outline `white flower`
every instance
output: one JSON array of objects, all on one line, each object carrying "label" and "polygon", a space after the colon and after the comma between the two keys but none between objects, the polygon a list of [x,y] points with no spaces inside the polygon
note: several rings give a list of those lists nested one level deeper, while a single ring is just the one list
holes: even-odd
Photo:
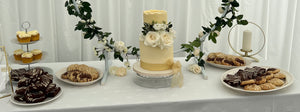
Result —
[{"label": "white flower", "polygon": [[193,52],[194,56],[199,56],[200,52],[200,49],[196,48],[195,48]]},{"label": "white flower", "polygon": [[233,2],[235,0],[228,0],[229,2]]},{"label": "white flower", "polygon": [[109,69],[109,74],[111,75],[115,75],[115,73],[118,68],[119,67],[113,66],[112,65]]},{"label": "white flower", "polygon": [[221,7],[219,7],[218,10],[220,14],[223,14],[224,13],[224,9]]},{"label": "white flower", "polygon": [[122,41],[118,41],[114,43],[114,48],[115,46],[116,51],[120,51],[120,52],[124,50],[126,47],[125,48],[125,43]]},{"label": "white flower", "polygon": [[94,47],[94,53],[97,57],[98,52],[97,54],[96,47]]},{"label": "white flower", "polygon": [[188,67],[189,71],[190,71],[194,73],[195,74],[200,74],[201,72],[201,67],[196,64],[192,64]]},{"label": "white flower", "polygon": [[220,32],[216,30],[216,31],[213,32],[216,33],[218,37],[220,34]]},{"label": "white flower", "polygon": [[128,51],[127,47],[126,46],[123,50],[123,54],[124,52],[126,54]]},{"label": "white flower", "polygon": [[159,45],[160,37],[159,33],[151,31],[149,31],[145,37],[144,43],[146,46],[150,46],[155,47],[158,45]]},{"label": "white flower", "polygon": [[115,72],[115,75],[121,77],[126,76],[127,72],[126,68],[122,67],[118,67]]},{"label": "white flower", "polygon": [[163,49],[164,47],[168,47],[172,46],[173,42],[173,38],[169,35],[170,34],[165,32],[165,31],[161,32],[160,31],[161,43],[160,48]]},{"label": "white flower", "polygon": [[130,64],[127,60],[125,63],[124,61],[124,66],[128,69],[130,69]]},{"label": "white flower", "polygon": [[94,23],[95,22],[93,18],[90,19],[86,21],[89,23]]},{"label": "white flower", "polygon": [[168,27],[167,26],[166,24],[154,24],[153,27],[156,31],[163,30],[164,30]]},{"label": "white flower", "polygon": [[111,52],[113,50],[109,48],[110,47],[104,46],[104,48],[107,52]]},{"label": "white flower", "polygon": [[84,20],[80,20],[81,23],[86,23],[86,21]]},{"label": "white flower", "polygon": [[203,31],[200,31],[198,35],[200,39],[201,38],[205,35],[204,34]]}]

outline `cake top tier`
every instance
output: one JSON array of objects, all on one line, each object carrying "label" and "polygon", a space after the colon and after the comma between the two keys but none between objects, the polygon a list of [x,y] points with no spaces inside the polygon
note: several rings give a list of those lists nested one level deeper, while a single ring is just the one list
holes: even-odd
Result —
[{"label": "cake top tier", "polygon": [[148,11],[144,11],[143,15],[144,19],[144,23],[152,24],[152,22],[159,23],[167,23],[167,12],[163,10],[146,10]]}]

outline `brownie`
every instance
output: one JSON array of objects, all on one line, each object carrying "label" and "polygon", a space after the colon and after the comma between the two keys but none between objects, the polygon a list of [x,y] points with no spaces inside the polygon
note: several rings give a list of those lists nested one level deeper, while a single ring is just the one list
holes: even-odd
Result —
[{"label": "brownie", "polygon": [[18,85],[19,89],[21,87],[27,87],[30,83],[30,79],[28,78],[24,78],[26,77],[22,78],[22,79],[18,81]]},{"label": "brownie", "polygon": [[61,88],[60,87],[56,87],[56,88],[52,90],[52,91],[47,94],[48,97],[53,97],[57,95],[61,90]]},{"label": "brownie", "polygon": [[15,95],[14,98],[15,100],[20,101],[25,101],[25,99],[24,95]]},{"label": "brownie", "polygon": [[25,97],[27,98],[25,99],[32,98],[38,98],[46,95],[44,93],[43,91],[40,91],[36,92],[26,93]]},{"label": "brownie", "polygon": [[34,98],[30,98],[26,99],[26,103],[36,103],[44,101],[46,98],[46,96],[40,96],[42,97]]},{"label": "brownie", "polygon": [[50,92],[56,88],[56,84],[52,83],[53,84],[48,85],[47,89],[46,87],[45,93],[49,93]]},{"label": "brownie", "polygon": [[15,90],[16,95],[17,94],[20,95],[24,95],[26,93],[27,87],[22,87]]}]

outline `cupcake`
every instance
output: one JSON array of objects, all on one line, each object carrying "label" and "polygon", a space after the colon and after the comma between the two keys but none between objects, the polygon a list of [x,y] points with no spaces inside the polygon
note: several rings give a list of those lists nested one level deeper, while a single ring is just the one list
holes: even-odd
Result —
[{"label": "cupcake", "polygon": [[17,60],[21,61],[22,59],[21,55],[25,52],[21,49],[16,50],[14,52],[14,56],[15,60]]},{"label": "cupcake", "polygon": [[19,42],[20,40],[19,34],[20,35],[21,34],[25,34],[25,31],[18,31],[16,32],[16,36],[18,40]]},{"label": "cupcake", "polygon": [[30,52],[26,52],[22,54],[21,59],[22,57],[22,62],[25,63],[31,63],[33,60],[33,54]]},{"label": "cupcake", "polygon": [[39,32],[36,30],[32,30],[34,31],[30,31],[27,33],[31,35],[31,41],[35,41],[39,40],[40,36]]},{"label": "cupcake", "polygon": [[33,60],[37,60],[41,59],[42,55],[42,51],[38,49],[35,49],[30,52],[33,54]]},{"label": "cupcake", "polygon": [[21,43],[29,43],[31,39],[31,35],[30,34],[22,33],[20,35],[19,33],[19,37],[18,41]]}]

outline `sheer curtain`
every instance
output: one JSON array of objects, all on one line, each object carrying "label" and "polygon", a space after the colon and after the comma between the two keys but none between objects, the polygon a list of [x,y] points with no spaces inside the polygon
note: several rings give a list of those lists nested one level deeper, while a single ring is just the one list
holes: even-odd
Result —
[{"label": "sheer curtain", "polygon": [[[1,41],[6,47],[9,54],[12,54],[14,50],[23,47],[12,42],[15,37],[15,32],[20,30],[20,24],[24,21],[31,21],[31,30],[37,29],[41,35],[41,41],[29,46],[31,50],[37,48],[47,52],[47,56],[45,62],[83,61],[90,60],[99,60],[94,56],[93,47],[99,44],[95,41],[84,40],[81,36],[81,32],[74,31],[74,27],[79,19],[68,15],[64,4],[65,0],[0,0],[0,24],[2,24]],[[104,31],[112,32],[112,36],[117,40],[125,41],[127,45],[138,46],[138,39],[143,23],[143,10],[155,9],[166,10],[168,13],[168,20],[172,22],[176,33],[174,48],[176,50],[180,49],[180,44],[186,42],[193,40],[197,35],[203,25],[209,25],[209,21],[214,22],[214,17],[220,16],[217,10],[221,3],[221,0],[88,0],[92,5],[93,13],[93,17],[96,21],[98,26],[102,27]],[[239,0],[240,4],[239,13],[244,14],[244,18],[261,26],[266,34],[266,46],[259,55],[265,59],[272,60],[272,65],[281,67],[284,69],[296,72],[297,66],[300,61],[299,54],[299,38],[296,37],[300,35],[298,31],[300,28],[299,24],[300,14],[297,0]],[[227,42],[227,36],[230,28],[224,28],[217,39],[218,43],[214,44],[211,42],[205,42],[205,49],[209,51],[221,51],[227,53],[233,53]],[[242,28],[238,27],[231,36],[232,42],[235,48],[240,49],[242,41]],[[252,47],[256,48],[260,40],[257,40],[258,43],[253,42]],[[184,53],[180,53],[175,56],[184,56]]]}]

